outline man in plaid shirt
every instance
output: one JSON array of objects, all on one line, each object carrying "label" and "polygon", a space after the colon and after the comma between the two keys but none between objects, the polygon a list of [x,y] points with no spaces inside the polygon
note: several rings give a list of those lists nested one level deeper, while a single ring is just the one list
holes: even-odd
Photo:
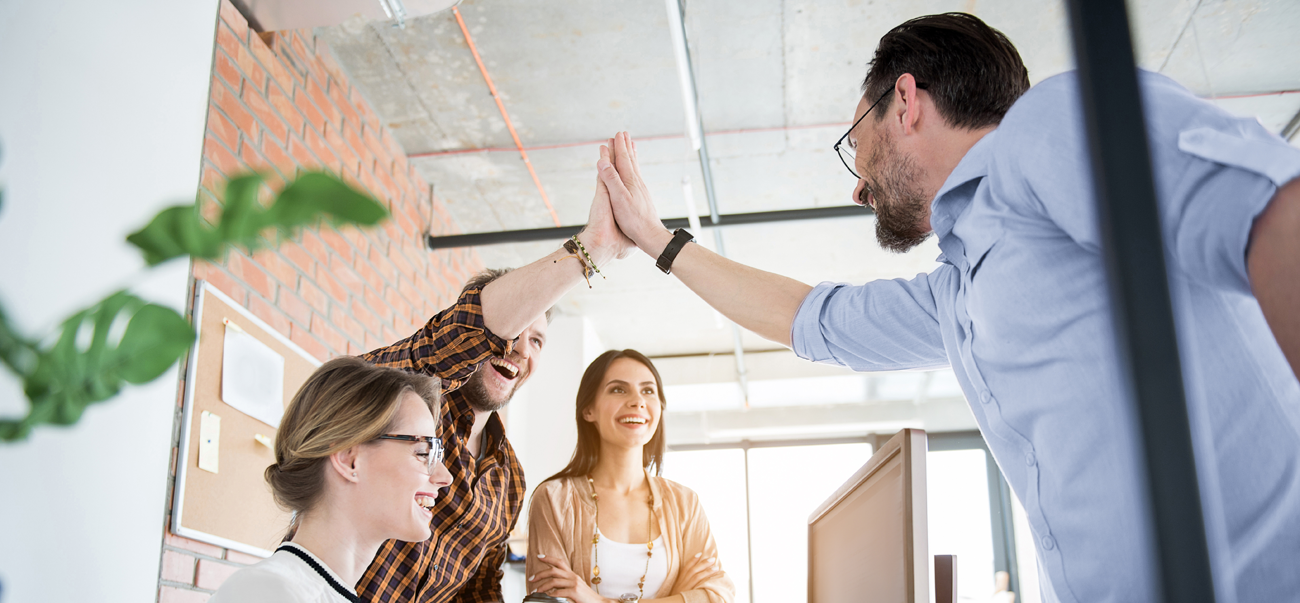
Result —
[{"label": "man in plaid shirt", "polygon": [[576,237],[582,248],[572,253],[577,244],[570,244],[533,263],[513,271],[487,270],[468,282],[454,305],[434,315],[426,325],[408,338],[361,356],[372,363],[438,376],[445,392],[441,428],[447,465],[454,481],[433,507],[432,538],[423,542],[387,541],[356,587],[362,600],[379,602],[454,603],[502,603],[501,567],[506,557],[508,536],[516,524],[526,491],[523,472],[497,413],[536,369],[538,358],[544,346],[549,310],[570,288],[584,281],[585,267],[593,263],[598,267],[629,253],[633,245],[615,226],[604,185],[598,184],[587,227]]}]

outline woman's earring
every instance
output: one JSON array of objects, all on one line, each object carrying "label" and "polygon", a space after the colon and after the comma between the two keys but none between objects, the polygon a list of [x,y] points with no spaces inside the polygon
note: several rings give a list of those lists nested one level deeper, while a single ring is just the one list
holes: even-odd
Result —
[{"label": "woman's earring", "polygon": [[355,479],[357,476],[357,474],[354,470],[351,474],[351,476]]}]

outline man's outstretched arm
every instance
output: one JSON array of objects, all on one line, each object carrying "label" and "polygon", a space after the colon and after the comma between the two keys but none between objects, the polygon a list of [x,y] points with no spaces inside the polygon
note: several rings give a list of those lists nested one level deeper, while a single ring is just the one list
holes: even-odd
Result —
[{"label": "man's outstretched arm", "polygon": [[1252,229],[1247,262],[1248,273],[1252,289],[1272,331],[1296,376],[1300,378],[1300,179],[1295,179],[1279,189],[1265,210],[1256,220]]},{"label": "man's outstretched arm", "polygon": [[[711,306],[741,326],[768,339],[791,347],[791,328],[800,304],[813,288],[796,280],[760,270],[729,260],[699,245],[685,245],[672,264],[672,273]],[[672,233],[663,227],[635,160],[635,150],[626,134],[620,132],[612,141],[612,157],[603,152],[598,167],[600,179],[608,191],[618,226],[639,248],[653,258],[657,258],[672,239]]]},{"label": "man's outstretched arm", "polygon": [[[574,286],[584,281],[581,264],[565,250],[558,249],[545,257],[510,272],[492,282],[483,289],[481,299],[485,326],[494,334],[508,340],[516,337]],[[614,259],[626,256],[633,247],[632,241],[620,232],[615,222],[605,184],[597,177],[597,189],[590,211],[587,225],[578,237],[598,268]],[[602,150],[602,160],[608,160],[608,150]]]}]

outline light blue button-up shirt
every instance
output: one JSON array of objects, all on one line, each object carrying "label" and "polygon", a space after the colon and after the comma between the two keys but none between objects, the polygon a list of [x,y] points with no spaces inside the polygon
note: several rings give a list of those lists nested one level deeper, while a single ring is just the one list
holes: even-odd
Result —
[{"label": "light blue button-up shirt", "polygon": [[[1040,82],[1016,103],[997,130],[984,137],[962,159],[933,201],[931,222],[942,252],[940,268],[912,279],[883,280],[861,285],[819,284],[800,306],[791,332],[795,350],[801,357],[867,372],[952,366],[998,465],[1026,509],[1036,542],[1045,600],[1088,603],[1153,600],[1156,586],[1135,408],[1125,391],[1113,328],[1075,73]],[[1300,387],[1251,294],[1245,261],[1250,228],[1279,186],[1300,175],[1300,152],[1252,121],[1232,117],[1162,76],[1144,72],[1141,77],[1179,340],[1219,602],[1294,601],[1300,599]]]}]

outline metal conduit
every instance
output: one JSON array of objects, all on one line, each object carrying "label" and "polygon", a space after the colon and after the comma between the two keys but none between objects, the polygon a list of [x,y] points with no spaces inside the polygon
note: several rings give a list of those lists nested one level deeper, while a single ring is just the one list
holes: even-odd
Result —
[{"label": "metal conduit", "polygon": [[1069,0],[1070,20],[1087,132],[1118,345],[1131,396],[1136,402],[1143,445],[1153,531],[1155,567],[1160,600],[1179,603],[1212,602],[1215,596],[1166,270],[1154,182],[1126,8],[1123,0]]},{"label": "metal conduit", "polygon": [[[575,235],[583,229],[583,225],[454,235],[429,236],[425,239],[430,250],[511,243],[559,240]],[[720,215],[718,223],[712,228],[721,228],[741,225],[857,216],[862,217],[873,215],[873,211],[867,206],[838,206],[834,207],[744,213]],[[661,221],[669,229],[689,227],[689,218],[673,218]],[[700,216],[700,221],[704,221],[709,216]]]}]

